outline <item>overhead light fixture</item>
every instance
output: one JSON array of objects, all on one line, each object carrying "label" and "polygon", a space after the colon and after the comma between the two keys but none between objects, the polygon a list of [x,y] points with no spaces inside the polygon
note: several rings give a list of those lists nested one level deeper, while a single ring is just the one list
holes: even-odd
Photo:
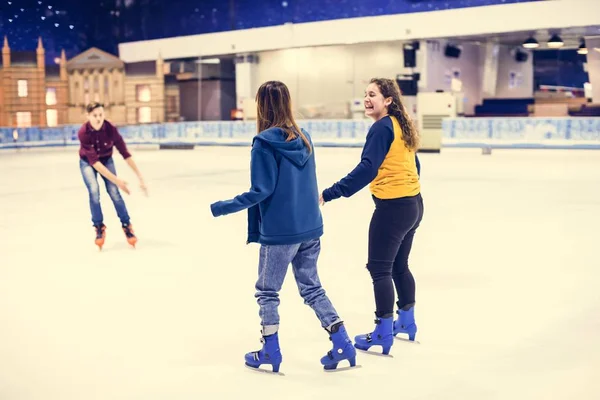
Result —
[{"label": "overhead light fixture", "polygon": [[207,59],[202,59],[196,60],[196,63],[199,64],[220,64],[221,60],[218,58],[205,58]]},{"label": "overhead light fixture", "polygon": [[539,43],[538,42],[534,37],[531,37],[527,39],[527,40],[523,42],[522,46],[527,49],[534,49],[539,47]]},{"label": "overhead light fixture", "polygon": [[586,55],[588,54],[588,50],[586,46],[585,39],[582,38],[581,41],[581,43],[577,51],[578,54],[582,55]]},{"label": "overhead light fixture", "polygon": [[563,46],[564,44],[563,40],[556,34],[554,34],[550,39],[548,42],[548,47],[553,48],[559,48]]}]

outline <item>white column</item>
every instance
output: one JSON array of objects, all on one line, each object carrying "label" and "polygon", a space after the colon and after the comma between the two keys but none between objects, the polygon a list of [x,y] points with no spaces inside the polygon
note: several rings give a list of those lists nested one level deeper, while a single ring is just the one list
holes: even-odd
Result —
[{"label": "white column", "polygon": [[600,103],[600,38],[586,38],[586,46],[588,50],[587,59],[587,67],[589,78],[589,82],[591,83],[592,91],[592,97],[594,103]]},{"label": "white column", "polygon": [[254,91],[255,87],[256,72],[257,64],[252,60],[251,56],[245,55],[241,61],[235,63],[236,85],[236,104],[238,109],[243,109],[244,99],[254,99],[255,95]]},{"label": "white column", "polygon": [[499,44],[487,42],[484,48],[483,79],[482,86],[483,98],[493,98],[496,94],[498,74],[499,54]]}]

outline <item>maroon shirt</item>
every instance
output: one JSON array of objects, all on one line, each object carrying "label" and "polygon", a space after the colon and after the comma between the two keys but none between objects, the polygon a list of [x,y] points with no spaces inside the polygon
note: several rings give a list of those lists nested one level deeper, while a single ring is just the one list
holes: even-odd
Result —
[{"label": "maroon shirt", "polygon": [[104,162],[112,156],[113,152],[113,147],[116,147],[125,160],[131,156],[122,137],[115,126],[105,120],[99,131],[94,130],[89,122],[83,124],[78,133],[78,137],[80,142],[80,148],[79,152],[80,158],[86,161],[91,165],[98,161]]}]

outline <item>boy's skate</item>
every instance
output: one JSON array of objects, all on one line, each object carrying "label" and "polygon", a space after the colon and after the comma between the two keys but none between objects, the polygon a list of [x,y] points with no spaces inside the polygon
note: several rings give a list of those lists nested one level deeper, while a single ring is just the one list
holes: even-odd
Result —
[{"label": "boy's skate", "polygon": [[99,250],[102,250],[103,245],[104,245],[106,234],[105,235],[106,226],[103,224],[99,225],[94,226],[96,233],[95,243],[99,248]]},{"label": "boy's skate", "polygon": [[[325,356],[321,358],[321,363],[324,367],[324,371],[339,371],[354,368],[356,367],[356,352],[342,322],[339,322],[331,327],[330,335],[330,339],[333,343],[333,349],[328,352]],[[338,369],[338,363],[344,360],[349,360],[349,367],[346,367]]]},{"label": "boy's skate", "polygon": [[138,239],[137,238],[134,233],[133,226],[130,224],[127,225],[123,225],[122,228],[125,234],[126,238],[128,242],[131,246],[135,247],[136,244]]}]

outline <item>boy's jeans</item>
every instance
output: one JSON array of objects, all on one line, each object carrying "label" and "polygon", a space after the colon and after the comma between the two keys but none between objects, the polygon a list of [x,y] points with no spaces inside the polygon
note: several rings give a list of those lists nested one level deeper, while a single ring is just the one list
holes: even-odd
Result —
[{"label": "boy's jeans", "polygon": [[[80,168],[84,182],[89,192],[89,200],[92,217],[92,221],[95,226],[103,225],[103,216],[100,201],[100,190],[97,178],[98,172],[86,161],[80,159]],[[113,203],[121,223],[125,226],[129,225],[130,219],[123,199],[120,194],[118,187],[107,179],[101,175],[105,183],[106,189]],[[111,172],[116,175],[116,170],[112,157],[102,164]]]},{"label": "boy's jeans", "polygon": [[320,240],[316,239],[301,244],[287,245],[262,245],[260,249],[259,276],[256,285],[257,292],[255,296],[260,307],[259,313],[263,327],[263,332],[265,336],[276,332],[280,321],[278,310],[279,302],[279,292],[282,287],[289,264],[291,263],[297,285],[305,303],[313,309],[324,328],[328,328],[341,320],[321,285],[317,271],[317,262],[320,251]]}]

